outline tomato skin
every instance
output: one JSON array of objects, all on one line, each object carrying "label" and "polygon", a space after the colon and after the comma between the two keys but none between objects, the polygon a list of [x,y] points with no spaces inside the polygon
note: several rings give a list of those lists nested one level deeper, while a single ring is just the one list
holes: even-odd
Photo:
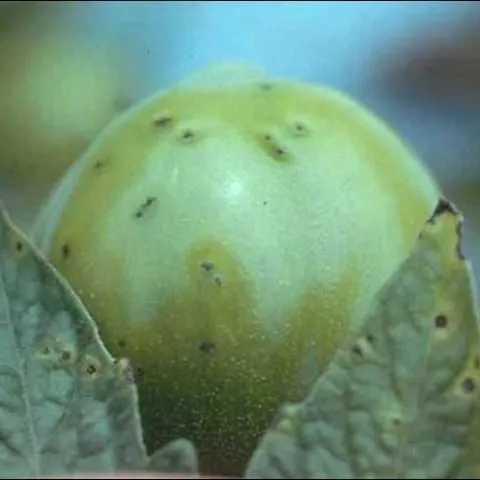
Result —
[{"label": "tomato skin", "polygon": [[114,122],[67,174],[40,217],[33,237],[79,294],[97,322],[106,345],[115,356],[127,356],[136,367],[141,410],[147,446],[151,450],[181,436],[195,442],[204,474],[241,475],[256,444],[282,403],[300,400],[329,362],[350,324],[358,320],[377,290],[406,256],[421,228],[435,207],[440,192],[424,167],[388,127],[358,103],[330,89],[286,81],[253,77],[244,82],[199,81],[187,82],[147,100]]}]

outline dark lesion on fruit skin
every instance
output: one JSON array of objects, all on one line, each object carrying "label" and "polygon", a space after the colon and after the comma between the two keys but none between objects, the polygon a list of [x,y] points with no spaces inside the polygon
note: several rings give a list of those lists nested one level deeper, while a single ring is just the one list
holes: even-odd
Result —
[{"label": "dark lesion on fruit skin", "polygon": [[107,162],[106,159],[100,159],[102,160],[98,160],[94,163],[93,168],[96,170],[100,170],[104,168]]},{"label": "dark lesion on fruit skin", "polygon": [[287,150],[282,146],[278,142],[271,133],[265,133],[263,136],[263,146],[267,149],[269,156],[273,157],[274,159],[282,161],[286,161],[289,157]]},{"label": "dark lesion on fruit skin", "polygon": [[281,148],[283,147],[276,146],[274,150],[275,155],[279,156],[284,156],[286,153],[285,149]]},{"label": "dark lesion on fruit skin", "polygon": [[469,394],[475,391],[476,389],[476,385],[474,381],[471,377],[466,377],[463,381],[461,385],[463,391],[467,394]]},{"label": "dark lesion on fruit skin", "polygon": [[139,367],[138,367],[134,369],[134,376],[136,380],[144,379],[142,378],[144,377],[146,372],[145,371],[143,368]]},{"label": "dark lesion on fruit skin", "polygon": [[436,328],[442,329],[446,328],[448,324],[448,320],[446,316],[442,314],[440,314],[435,317],[435,324]]},{"label": "dark lesion on fruit skin", "polygon": [[223,285],[223,281],[222,277],[218,274],[213,275],[213,277],[209,275],[214,273],[214,271],[216,267],[214,262],[207,260],[200,262],[200,267],[207,275],[208,273],[210,279],[212,280],[217,287],[221,287]]},{"label": "dark lesion on fruit skin", "polygon": [[210,261],[206,260],[207,261],[204,261],[200,264],[201,268],[207,272],[208,272],[212,271],[215,267],[214,263]]},{"label": "dark lesion on fruit skin", "polygon": [[207,340],[200,343],[199,350],[204,354],[213,354],[216,350],[216,343],[210,340]]},{"label": "dark lesion on fruit skin", "polygon": [[62,258],[65,259],[69,258],[71,253],[71,248],[69,244],[68,243],[64,243],[61,248],[61,250]]},{"label": "dark lesion on fruit skin", "polygon": [[199,138],[199,132],[191,128],[183,128],[178,135],[177,140],[182,143],[184,144],[188,144],[195,141]]},{"label": "dark lesion on fruit skin", "polygon": [[153,205],[153,203],[157,201],[157,197],[149,196],[151,197],[147,197],[145,201],[141,204],[135,212],[134,216],[137,218],[142,218],[144,215],[147,209]]},{"label": "dark lesion on fruit skin", "polygon": [[193,138],[195,134],[193,130],[191,129],[185,129],[182,133],[181,135],[182,139],[189,139]]},{"label": "dark lesion on fruit skin", "polygon": [[165,127],[173,123],[173,116],[165,114],[166,115],[161,115],[156,118],[152,122],[155,127]]},{"label": "dark lesion on fruit skin", "polygon": [[298,121],[293,124],[293,128],[296,135],[305,135],[309,132],[308,127],[303,123]]}]

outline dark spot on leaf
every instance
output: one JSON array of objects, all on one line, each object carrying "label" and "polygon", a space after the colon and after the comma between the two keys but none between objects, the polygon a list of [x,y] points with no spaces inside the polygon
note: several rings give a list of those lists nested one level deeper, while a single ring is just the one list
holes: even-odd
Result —
[{"label": "dark spot on leaf", "polygon": [[62,361],[68,361],[70,360],[72,355],[70,354],[72,353],[67,350],[63,350],[61,353],[61,357]]},{"label": "dark spot on leaf", "polygon": [[476,386],[474,380],[470,377],[466,377],[462,383],[462,388],[465,393],[471,393],[475,390]]},{"label": "dark spot on leaf", "polygon": [[441,197],[437,203],[436,207],[432,215],[428,221],[430,223],[435,223],[437,217],[445,213],[455,214],[459,213],[458,212],[452,203],[451,203],[446,199],[442,197]]},{"label": "dark spot on leaf", "polygon": [[126,344],[125,340],[119,340],[118,344],[120,348],[124,348],[126,345]]},{"label": "dark spot on leaf", "polygon": [[269,203],[267,201],[263,201],[263,205],[267,205]]},{"label": "dark spot on leaf", "polygon": [[90,375],[94,375],[97,371],[97,367],[94,364],[90,363],[87,367],[86,369],[86,373]]},{"label": "dark spot on leaf", "polygon": [[276,147],[275,150],[275,154],[279,156],[282,156],[286,154],[284,153],[286,153],[284,149],[280,147]]},{"label": "dark spot on leaf", "polygon": [[221,278],[222,277],[216,276],[215,275],[214,281],[217,286],[220,287],[222,286],[223,282]]},{"label": "dark spot on leaf", "polygon": [[21,252],[23,249],[23,242],[22,242],[19,240],[15,242],[15,248],[17,252]]},{"label": "dark spot on leaf", "polygon": [[272,138],[270,134],[266,134],[264,137],[264,139],[268,142],[272,140]]},{"label": "dark spot on leaf", "polygon": [[369,343],[372,344],[374,343],[375,339],[373,335],[371,334],[367,334],[366,338]]},{"label": "dark spot on leaf", "polygon": [[61,250],[62,252],[62,256],[65,260],[66,259],[70,256],[70,247],[67,242],[62,246]]},{"label": "dark spot on leaf", "polygon": [[43,346],[41,350],[41,354],[47,356],[45,355],[50,355],[51,353],[51,348],[48,346]]},{"label": "dark spot on leaf", "polygon": [[392,419],[393,424],[396,426],[400,426],[402,422],[400,417],[396,416],[395,415]]},{"label": "dark spot on leaf", "polygon": [[173,121],[173,117],[168,115],[164,115],[157,118],[153,121],[153,125],[157,127],[164,127],[171,123]]},{"label": "dark spot on leaf", "polygon": [[358,345],[354,345],[352,349],[352,352],[358,356],[363,356],[363,353],[361,349]]},{"label": "dark spot on leaf", "polygon": [[205,354],[209,354],[213,353],[216,349],[216,346],[214,342],[212,341],[204,341],[200,343],[199,349],[200,351]]},{"label": "dark spot on leaf", "polygon": [[440,328],[442,329],[447,327],[448,321],[447,317],[445,315],[441,314],[435,317],[435,324],[436,328]]},{"label": "dark spot on leaf", "polygon": [[136,369],[136,373],[135,374],[138,378],[142,378],[145,374],[144,368],[143,370],[141,367],[137,367]]}]

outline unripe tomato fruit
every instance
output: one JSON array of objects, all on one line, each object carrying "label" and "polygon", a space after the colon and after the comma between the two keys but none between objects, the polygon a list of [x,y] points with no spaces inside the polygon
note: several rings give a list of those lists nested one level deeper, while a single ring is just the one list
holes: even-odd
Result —
[{"label": "unripe tomato fruit", "polygon": [[422,226],[435,207],[439,192],[426,170],[396,135],[380,120],[356,102],[328,88],[270,78],[264,74],[235,67],[218,67],[144,101],[112,123],[64,178],[39,217],[33,237],[76,290],[96,320],[105,343],[113,354],[130,358],[136,367],[145,438],[150,450],[180,436],[192,440],[198,448],[204,473],[241,474],[258,441],[282,403],[302,399],[344,338],[347,327],[360,317],[375,293],[407,255]]}]

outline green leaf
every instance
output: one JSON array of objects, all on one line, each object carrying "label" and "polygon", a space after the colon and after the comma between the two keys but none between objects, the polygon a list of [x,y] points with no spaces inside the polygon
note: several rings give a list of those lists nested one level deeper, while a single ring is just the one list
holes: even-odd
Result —
[{"label": "green leaf", "polygon": [[4,478],[70,474],[111,472],[142,469],[147,461],[141,434],[136,390],[127,360],[114,360],[103,346],[93,322],[79,300],[66,283],[30,244],[22,233],[14,227],[2,207],[0,211],[0,476]]},{"label": "green leaf", "polygon": [[150,458],[148,468],[151,471],[166,473],[173,473],[194,474],[198,473],[198,461],[196,451],[194,446],[191,442],[181,439],[171,442],[161,449],[157,450]]},{"label": "green leaf", "polygon": [[480,370],[478,317],[471,270],[460,249],[462,217],[449,202],[441,200],[431,219],[426,223],[410,255],[377,295],[359,330],[346,341],[303,403],[285,406],[260,443],[247,469],[246,478],[468,478],[479,477],[480,461],[476,459],[479,446],[480,428],[479,411]]}]

